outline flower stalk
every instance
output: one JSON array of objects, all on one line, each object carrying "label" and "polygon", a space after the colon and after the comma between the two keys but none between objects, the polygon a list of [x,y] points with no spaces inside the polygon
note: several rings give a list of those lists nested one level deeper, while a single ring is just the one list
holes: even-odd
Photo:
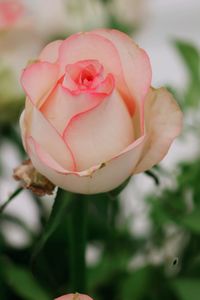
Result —
[{"label": "flower stalk", "polygon": [[22,187],[18,187],[9,197],[0,207],[0,214],[2,213],[7,206],[23,189]]},{"label": "flower stalk", "polygon": [[87,288],[86,285],[86,261],[85,256],[86,252],[87,222],[87,199],[83,199],[84,195],[76,194],[73,200],[72,209],[69,218],[69,246],[70,268],[70,287],[72,292],[86,293]]}]

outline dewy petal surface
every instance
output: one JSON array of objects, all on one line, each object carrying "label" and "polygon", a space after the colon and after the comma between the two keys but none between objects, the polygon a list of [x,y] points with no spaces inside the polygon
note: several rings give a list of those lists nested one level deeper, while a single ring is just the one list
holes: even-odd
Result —
[{"label": "dewy petal surface", "polygon": [[164,87],[159,89],[151,89],[145,100],[145,122],[146,134],[147,138],[140,161],[137,166],[135,172],[136,173],[142,172],[150,168],[162,160],[168,151],[169,148],[174,139],[179,135],[182,127],[182,113],[178,105],[171,94]]},{"label": "dewy petal surface", "polygon": [[68,144],[73,153],[78,171],[90,168],[94,165],[105,162],[118,154],[134,141],[134,135],[132,121],[126,106],[120,96],[118,92],[113,92],[110,96],[106,97],[98,106],[91,110],[82,114],[76,116],[71,120],[64,133],[64,139]]}]

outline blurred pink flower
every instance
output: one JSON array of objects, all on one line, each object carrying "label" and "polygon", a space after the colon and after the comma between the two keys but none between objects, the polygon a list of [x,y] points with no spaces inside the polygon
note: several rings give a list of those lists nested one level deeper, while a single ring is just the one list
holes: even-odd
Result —
[{"label": "blurred pink flower", "polygon": [[22,18],[24,14],[25,9],[21,2],[17,0],[1,0],[0,3],[0,30],[3,30],[16,25]]},{"label": "blurred pink flower", "polygon": [[[27,63],[30,58],[36,56],[43,43],[42,39],[37,32],[34,24],[34,20],[29,13],[29,8],[26,3],[19,0],[0,0],[0,72],[1,81],[0,82],[0,102],[11,102],[16,100],[23,96],[21,88],[19,84],[19,79],[21,70],[23,66]],[[12,90],[10,87],[11,84]]]},{"label": "blurred pink flower", "polygon": [[81,294],[77,293],[75,294],[71,294],[65,295],[55,299],[56,300],[93,300],[92,298],[86,295]]}]

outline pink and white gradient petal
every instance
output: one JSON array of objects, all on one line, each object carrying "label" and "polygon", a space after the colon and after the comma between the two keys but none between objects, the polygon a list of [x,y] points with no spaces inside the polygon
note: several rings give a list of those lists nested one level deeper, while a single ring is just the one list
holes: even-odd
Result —
[{"label": "pink and white gradient petal", "polygon": [[106,97],[101,103],[91,110],[79,114],[72,118],[63,135],[64,139],[68,144],[73,153],[78,171],[84,170],[89,168],[96,164],[99,164],[107,161],[116,156],[134,141],[133,124],[128,110],[118,92],[114,91],[110,96]]},{"label": "pink and white gradient petal", "polygon": [[98,60],[104,67],[106,73],[112,73],[114,76],[116,81],[116,85],[119,91],[123,93],[123,98],[127,105],[127,106],[132,115],[133,114],[135,105],[134,103],[134,99],[131,95],[124,79],[123,68],[118,51],[112,41],[94,32],[88,32],[84,33],[80,33],[73,35],[67,39],[63,41],[63,42],[59,49],[59,61],[61,66],[63,67],[62,72],[64,72],[64,67],[68,64],[76,63],[77,61],[91,59]]},{"label": "pink and white gradient petal", "polygon": [[80,294],[67,294],[69,295],[65,295],[55,299],[56,300],[93,300],[92,298],[86,295]]},{"label": "pink and white gradient petal", "polygon": [[[93,32],[101,36],[110,40],[116,48],[118,52],[120,58],[123,75],[128,89],[128,95],[135,101],[134,122],[136,136],[139,136],[143,134],[144,126],[144,120],[143,116],[144,106],[144,100],[149,90],[151,83],[152,76],[152,72],[149,58],[145,51],[135,44],[134,41],[125,34],[117,30],[109,30],[101,29],[93,31]],[[127,97],[125,93],[123,97]],[[122,90],[123,92],[124,86]]]},{"label": "pink and white gradient petal", "polygon": [[154,165],[161,161],[167,153],[171,144],[175,138],[179,135],[182,128],[182,113],[178,105],[171,94],[164,88],[158,89],[151,89],[145,100],[145,128],[147,139],[144,147],[142,156],[136,168],[135,173],[142,172],[149,169]]},{"label": "pink and white gradient petal", "polygon": [[[28,126],[26,126],[26,130],[25,143],[26,143],[29,136],[33,137],[43,148],[47,150],[47,151],[63,168],[67,168],[69,170],[74,170],[74,163],[73,156],[70,150],[64,142],[62,138],[58,132],[35,106],[33,106],[31,102],[27,100],[32,107],[31,117],[28,121]],[[26,113],[24,117],[26,123]]]},{"label": "pink and white gradient petal", "polygon": [[103,100],[105,96],[100,94],[96,95],[82,93],[80,94],[74,95],[69,91],[61,86],[59,83],[52,94],[47,98],[45,102],[40,109],[46,119],[56,128],[58,132],[62,135],[71,118],[80,113],[91,109],[95,107]]},{"label": "pink and white gradient petal", "polygon": [[48,62],[52,63],[56,63],[56,62],[58,59],[59,53],[59,49],[63,41],[61,40],[57,40],[48,44],[42,51],[39,56],[39,60]]},{"label": "pink and white gradient petal", "polygon": [[32,102],[34,105],[39,106],[40,102],[43,101],[48,94],[52,89],[56,83],[59,77],[59,68],[57,64],[53,64],[46,62],[38,62],[30,65],[25,68],[22,74],[21,79],[21,83],[24,90],[26,94]]},{"label": "pink and white gradient petal", "polygon": [[[143,136],[134,143],[129,151],[124,152],[102,165],[96,166],[90,169],[80,172],[72,172],[65,170],[60,166],[56,168],[56,163],[51,164],[52,158],[49,159],[49,154],[47,155],[46,151],[37,143],[33,139],[29,139],[28,142],[29,155],[34,166],[38,171],[45,176],[56,185],[66,190],[77,193],[88,194],[92,194],[106,192],[111,190],[115,188],[125,181],[128,177],[132,175],[137,164],[141,156],[145,139]],[[43,161],[44,156],[45,160]]]},{"label": "pink and white gradient petal", "polygon": [[143,100],[149,90],[151,83],[151,77],[152,77],[150,61],[148,56],[144,50],[134,43],[134,41],[125,34],[116,30],[109,30],[101,29],[103,30],[98,30],[92,31],[96,34],[108,39],[113,43],[117,50],[119,55],[124,76],[127,85],[133,99],[139,103]]}]

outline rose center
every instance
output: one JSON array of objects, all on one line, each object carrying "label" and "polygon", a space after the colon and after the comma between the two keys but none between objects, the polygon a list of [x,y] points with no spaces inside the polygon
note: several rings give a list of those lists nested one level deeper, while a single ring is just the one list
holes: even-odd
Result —
[{"label": "rose center", "polygon": [[78,82],[77,82],[81,89],[82,88],[90,88],[92,84],[94,79],[94,75],[90,73],[90,71],[86,69],[85,69],[80,73],[79,80]]},{"label": "rose center", "polygon": [[62,86],[74,92],[88,91],[92,91],[98,87],[104,79],[103,68],[101,64],[98,61],[94,60],[83,60],[85,61],[80,61],[76,63],[67,65],[66,67],[66,71],[63,79]]}]

